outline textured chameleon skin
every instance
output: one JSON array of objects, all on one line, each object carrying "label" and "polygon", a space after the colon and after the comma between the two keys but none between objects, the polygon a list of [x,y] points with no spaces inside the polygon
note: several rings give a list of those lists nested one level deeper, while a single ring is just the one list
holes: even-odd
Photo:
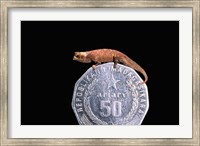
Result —
[{"label": "textured chameleon skin", "polygon": [[83,63],[90,63],[92,61],[96,63],[96,65],[100,64],[104,62],[114,62],[116,66],[116,63],[121,63],[127,66],[132,68],[141,73],[142,73],[145,78],[144,82],[141,83],[146,83],[148,79],[148,77],[145,71],[141,66],[131,59],[128,56],[121,52],[113,49],[95,49],[97,50],[93,50],[84,52],[75,52],[75,55],[73,60],[76,60]]}]

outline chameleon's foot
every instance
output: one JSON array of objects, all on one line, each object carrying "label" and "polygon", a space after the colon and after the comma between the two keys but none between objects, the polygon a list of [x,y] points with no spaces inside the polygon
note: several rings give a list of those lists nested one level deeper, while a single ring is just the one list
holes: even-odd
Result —
[{"label": "chameleon's foot", "polygon": [[116,68],[117,64],[117,62],[114,62],[113,68]]},{"label": "chameleon's foot", "polygon": [[93,70],[97,69],[96,68],[96,65],[92,65]]},{"label": "chameleon's foot", "polygon": [[101,64],[101,62],[97,62],[96,64],[92,65],[93,70],[95,70],[97,65]]}]

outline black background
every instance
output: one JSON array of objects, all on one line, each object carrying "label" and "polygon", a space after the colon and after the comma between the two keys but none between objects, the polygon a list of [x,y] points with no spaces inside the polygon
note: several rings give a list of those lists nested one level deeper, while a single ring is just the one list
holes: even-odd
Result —
[{"label": "black background", "polygon": [[21,125],[74,125],[78,124],[74,113],[71,107],[72,96],[75,83],[81,76],[92,64],[84,64],[72,60],[75,51],[83,51],[104,48],[109,48],[118,50],[126,54],[144,68],[149,78],[147,83],[149,95],[149,110],[142,124],[145,125],[179,125],[179,22],[177,21],[123,21],[97,21],[95,22],[89,21],[21,21],[21,56],[22,72],[21,77],[22,81],[21,88]]}]

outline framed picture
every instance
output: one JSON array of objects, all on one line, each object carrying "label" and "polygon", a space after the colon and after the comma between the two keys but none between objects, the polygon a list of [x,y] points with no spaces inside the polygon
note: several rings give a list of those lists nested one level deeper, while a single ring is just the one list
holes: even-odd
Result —
[{"label": "framed picture", "polygon": [[[199,1],[120,1],[17,1],[7,1],[1,0],[1,93],[1,145],[121,145],[199,145],[199,60],[199,20],[200,8]],[[73,58],[75,52],[81,52],[90,51],[96,49],[112,49],[117,50],[125,54],[144,68],[148,76],[148,80],[146,84],[148,88],[149,102],[149,107],[145,116],[140,125],[80,125],[72,104],[73,95],[75,92],[75,84],[93,64],[76,62]],[[109,114],[119,115],[119,112],[111,112]],[[108,105],[104,105],[107,110],[112,110]],[[138,72],[142,79],[144,79],[143,75]],[[122,105],[117,103],[115,106]]]}]

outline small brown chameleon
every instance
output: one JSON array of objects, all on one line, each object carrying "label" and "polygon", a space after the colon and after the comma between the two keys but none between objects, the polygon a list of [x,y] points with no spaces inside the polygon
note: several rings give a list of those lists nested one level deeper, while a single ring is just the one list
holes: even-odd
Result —
[{"label": "small brown chameleon", "polygon": [[111,49],[98,49],[89,51],[81,52],[75,52],[73,59],[74,60],[84,63],[91,63],[92,61],[96,63],[96,64],[92,66],[94,70],[96,67],[96,65],[98,65],[102,63],[103,62],[114,62],[114,68],[116,68],[117,63],[121,63],[127,66],[132,68],[141,73],[142,73],[145,78],[145,80],[141,83],[146,83],[148,79],[148,77],[144,69],[134,61],[131,59],[126,55],[119,51]]}]

